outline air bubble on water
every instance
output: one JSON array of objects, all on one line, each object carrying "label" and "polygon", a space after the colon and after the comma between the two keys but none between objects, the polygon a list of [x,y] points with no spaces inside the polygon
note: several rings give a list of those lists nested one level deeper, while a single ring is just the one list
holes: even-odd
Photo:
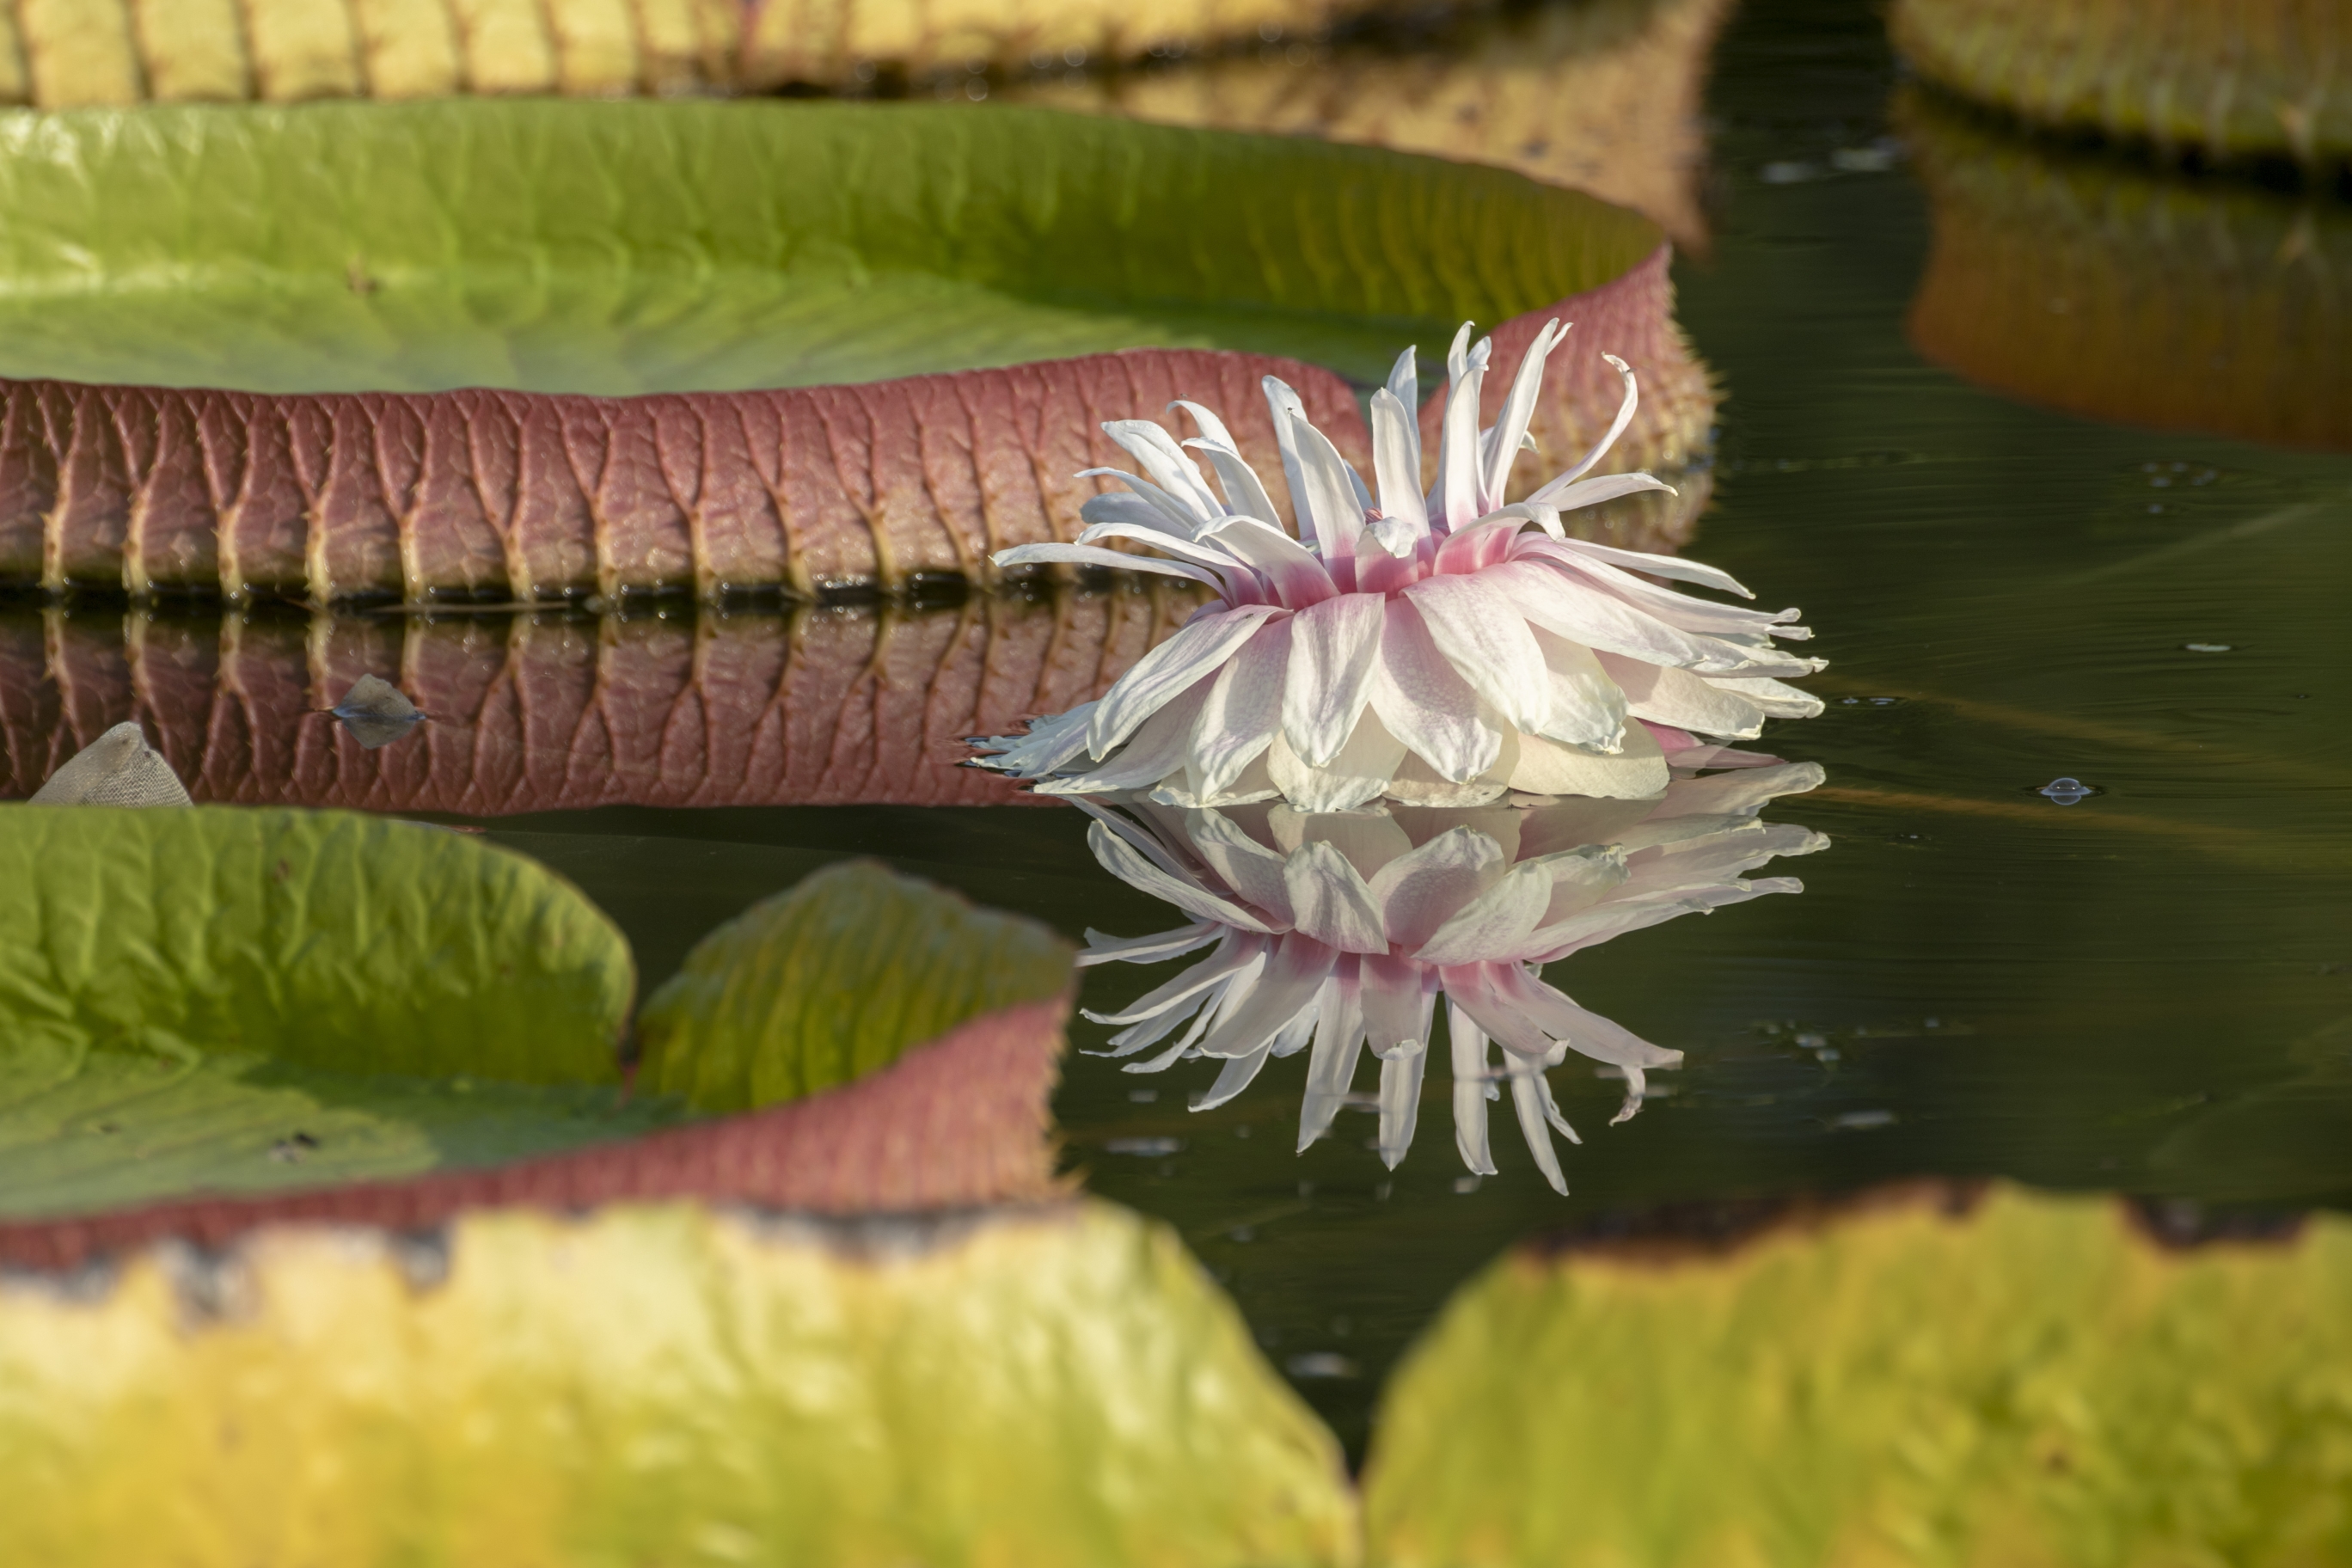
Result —
[{"label": "air bubble on water", "polygon": [[2102,792],[2072,777],[2059,777],[2035,791],[2057,805],[2073,805],[2092,795]]}]

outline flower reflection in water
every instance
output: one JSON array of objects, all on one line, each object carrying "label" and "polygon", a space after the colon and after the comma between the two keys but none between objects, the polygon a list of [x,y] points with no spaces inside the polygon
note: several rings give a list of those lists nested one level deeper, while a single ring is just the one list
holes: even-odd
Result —
[{"label": "flower reflection in water", "polygon": [[[1712,567],[1570,538],[1560,513],[1664,485],[1644,473],[1588,478],[1635,413],[1636,381],[1620,359],[1624,397],[1612,428],[1570,469],[1513,505],[1505,493],[1537,404],[1547,355],[1567,334],[1555,321],[1525,354],[1496,426],[1477,427],[1490,342],[1454,341],[1434,484],[1424,495],[1414,361],[1409,349],[1370,402],[1376,481],[1369,487],[1310,423],[1289,386],[1265,381],[1300,537],[1284,531],[1267,491],[1211,410],[1183,403],[1202,435],[1181,446],[1160,425],[1134,419],[1104,426],[1148,473],[1084,506],[1089,525],[1077,543],[1026,544],[995,557],[1003,567],[1055,562],[1150,571],[1198,580],[1219,595],[1095,701],[1036,721],[1024,736],[983,741],[982,763],[1070,796],[1149,789],[1161,803],[1217,808],[1279,798],[1300,811],[1350,810],[1381,798],[1430,806],[1476,806],[1514,792],[1643,799],[1668,784],[1668,767],[1643,721],[1732,739],[1756,736],[1767,716],[1811,716],[1822,704],[1780,678],[1812,674],[1823,662],[1783,652],[1775,640],[1810,638],[1794,608],[1770,613],[1692,597],[1651,579],[1665,578],[1752,598],[1746,587]],[[1207,458],[1222,498],[1184,449]],[[1121,553],[1109,542],[1148,545],[1157,555]]]},{"label": "flower reflection in water", "polygon": [[1664,731],[1677,776],[1660,795],[1638,801],[1518,796],[1475,807],[1385,806],[1307,814],[1279,801],[1204,810],[1129,793],[1108,804],[1086,800],[1093,852],[1115,876],[1195,917],[1175,931],[1121,940],[1093,931],[1080,963],[1154,963],[1208,949],[1207,956],[1126,1007],[1087,1016],[1121,1027],[1103,1055],[1142,1058],[1125,1070],[1155,1073],[1192,1057],[1218,1059],[1223,1068],[1195,1110],[1213,1108],[1243,1091],[1269,1058],[1312,1047],[1298,1148],[1323,1137],[1349,1095],[1366,1047],[1379,1060],[1379,1151],[1392,1169],[1411,1145],[1437,1004],[1446,1002],[1456,1146],[1471,1172],[1492,1174],[1486,1106],[1507,1082],[1517,1121],[1537,1163],[1555,1189],[1567,1192],[1549,1131],[1580,1141],[1556,1104],[1543,1072],[1574,1051],[1619,1070],[1628,1088],[1618,1122],[1638,1110],[1649,1070],[1677,1066],[1682,1058],[1582,1008],[1539,976],[1543,965],[1646,925],[1802,886],[1793,878],[1747,879],[1764,861],[1824,848],[1828,839],[1799,826],[1758,820],[1766,801],[1818,785],[1821,768],[1698,744]]}]

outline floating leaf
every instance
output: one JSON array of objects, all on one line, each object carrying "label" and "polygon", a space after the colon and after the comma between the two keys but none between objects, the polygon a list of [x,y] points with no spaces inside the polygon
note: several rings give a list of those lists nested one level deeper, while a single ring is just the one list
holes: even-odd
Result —
[{"label": "floating leaf", "polygon": [[1718,1206],[1694,1215],[1695,1234],[1507,1257],[1459,1294],[1387,1390],[1365,1482],[1371,1560],[1391,1568],[1461,1568],[1576,1562],[1664,1568],[1734,1563],[1788,1568],[1867,1562],[1972,1564],[2210,1562],[2283,1567],[2352,1557],[2352,1222],[2315,1217],[2292,1243],[2166,1250],[2102,1201],[1999,1191],[1965,1215],[1929,1202],[1880,1202],[1729,1238]]},{"label": "floating leaf", "polygon": [[1034,921],[973,908],[960,897],[864,861],[819,871],[709,936],[688,955],[681,971],[648,999],[638,1021],[642,1082],[656,1092],[680,1095],[698,1109],[725,1112],[794,1100],[866,1076],[896,1061],[907,1049],[973,1018],[1016,1004],[1059,996],[1071,986],[1072,951],[1059,937]]},{"label": "floating leaf", "polygon": [[1433,363],[1464,318],[1492,325],[1620,279],[1659,247],[1660,231],[1639,216],[1505,172],[1372,149],[1181,129],[1035,110],[793,101],[617,103],[462,99],[417,104],[89,110],[0,121],[1,372],[75,379],[303,392],[491,386],[614,394],[853,382],[1150,344],[1212,346],[1294,355],[1376,383],[1402,342],[1418,340]]},{"label": "floating leaf", "polygon": [[139,724],[127,720],[110,728],[59,767],[29,798],[34,805],[143,807],[191,805],[189,794],[163,755],[149,745]]},{"label": "floating leaf", "polygon": [[1166,1229],[1095,1203],[938,1219],[824,1223],[677,1204],[614,1205],[575,1218],[528,1208],[467,1213],[430,1236],[345,1226],[270,1226],[205,1254],[160,1245],[124,1257],[100,1278],[16,1273],[0,1290],[0,1474],[39,1479],[10,1489],[9,1552],[53,1568],[167,1561],[200,1565],[392,1560],[433,1566],[565,1562],[1017,1563],[1027,1568],[1352,1563],[1354,1510],[1334,1440],[1260,1360],[1239,1315]]},{"label": "floating leaf", "polygon": [[[647,1126],[645,1115],[615,1118],[616,1043],[635,986],[629,954],[615,927],[567,884],[527,859],[443,830],[354,816],[199,807],[171,813],[21,805],[0,809],[0,875],[16,892],[0,906],[0,1213],[57,1212],[208,1187],[250,1189],[413,1170],[447,1157],[507,1157]],[[464,1081],[546,1089],[502,1089],[469,1099]],[[504,1129],[496,1119],[528,1111],[539,1120]]]},{"label": "floating leaf", "polygon": [[161,5],[151,0],[8,0],[0,5],[0,36],[12,46],[0,59],[0,101],[31,101],[45,107],[176,100],[297,101],[334,95],[402,99],[467,92],[624,96],[870,81],[877,60],[915,76],[951,69],[961,79],[973,62],[1025,69],[1040,58],[1075,62],[1140,58],[1149,50],[1261,34],[1311,36],[1360,7],[1321,0],[1003,0],[960,12],[915,12],[873,0],[803,0],[791,6],[726,0],[473,0],[349,5],[347,0],[214,0]]},{"label": "floating leaf", "polygon": [[2310,165],[2352,154],[2352,96],[2342,91],[2342,62],[2352,50],[2352,16],[2332,0],[1897,0],[1889,16],[1896,45],[1921,76],[2044,127],[2172,149],[2197,148],[2220,158],[2291,158]]},{"label": "floating leaf", "polygon": [[1139,70],[1024,74],[993,89],[991,100],[1120,115],[1160,122],[1324,137],[1502,166],[1593,194],[1657,220],[1681,247],[1704,246],[1707,228],[1699,190],[1706,158],[1704,89],[1712,44],[1730,7],[1729,0],[1590,0],[1575,5],[1465,6],[1409,12],[1393,29],[1359,24],[1335,42],[1207,53]]}]

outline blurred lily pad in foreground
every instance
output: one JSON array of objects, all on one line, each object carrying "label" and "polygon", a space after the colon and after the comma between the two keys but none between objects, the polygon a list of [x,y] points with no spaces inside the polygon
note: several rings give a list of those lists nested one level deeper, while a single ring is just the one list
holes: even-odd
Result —
[{"label": "blurred lily pad in foreground", "polygon": [[1035,1568],[1343,1563],[1353,1560],[1353,1510],[1336,1443],[1258,1357],[1239,1316],[1166,1228],[1089,1202],[941,1218],[818,1222],[675,1202],[617,1204],[568,1217],[529,1207],[476,1209],[422,1237],[342,1226],[258,1227],[200,1260],[165,1245],[121,1259],[96,1284],[19,1274],[0,1289],[0,1472],[10,1476],[9,1552],[56,1568],[170,1562],[203,1568],[394,1561],[425,1565],[725,1562],[1019,1563]]},{"label": "blurred lily pad in foreground", "polygon": [[2126,158],[2051,148],[1914,92],[1904,99],[1903,119],[1933,205],[1934,247],[1909,314],[1909,334],[1920,352],[1973,381],[2024,400],[2100,419],[2165,429],[2208,431],[2284,445],[2352,450],[2352,209],[2316,194],[2297,195],[2248,183],[2164,173]]},{"label": "blurred lily pad in foreground", "polygon": [[1697,1205],[1653,1233],[1508,1255],[1458,1295],[1387,1390],[1365,1479],[1371,1560],[1400,1568],[1596,1563],[1624,1568],[1823,1568],[1849,1563],[1976,1565],[2221,1563],[2249,1568],[2352,1562],[2352,1221],[2315,1215],[2288,1237],[2168,1248],[2106,1201],[1997,1189],[1971,1205],[1942,1189],[1898,1190],[1845,1208],[1742,1218],[1736,1205]]}]

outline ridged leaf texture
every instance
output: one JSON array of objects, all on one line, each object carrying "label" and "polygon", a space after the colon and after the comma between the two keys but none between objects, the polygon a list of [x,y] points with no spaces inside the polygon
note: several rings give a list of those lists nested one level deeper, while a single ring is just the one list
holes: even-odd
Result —
[{"label": "ridged leaf texture", "polygon": [[974,908],[960,897],[869,862],[850,862],[818,872],[713,933],[689,952],[682,970],[649,998],[638,1022],[640,1083],[657,1093],[680,1095],[699,1110],[733,1111],[798,1099],[879,1071],[914,1047],[983,1013],[1060,994],[1070,984],[1073,953],[1062,939],[1034,921]]}]

